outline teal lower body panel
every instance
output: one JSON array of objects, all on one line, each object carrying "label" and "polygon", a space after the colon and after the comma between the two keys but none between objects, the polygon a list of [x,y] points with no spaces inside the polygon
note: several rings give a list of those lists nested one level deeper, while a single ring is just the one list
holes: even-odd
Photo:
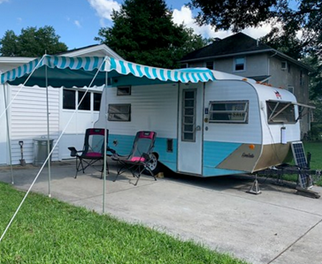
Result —
[{"label": "teal lower body panel", "polygon": [[227,175],[240,174],[247,173],[244,171],[220,169],[209,167],[205,167],[204,165],[203,170],[203,177],[209,177],[222,176]]},{"label": "teal lower body panel", "polygon": [[239,143],[221,142],[211,141],[205,141],[203,145],[203,177],[220,176],[234,174],[241,174],[246,172],[244,171],[240,170],[232,170],[216,168],[219,164],[235,151],[238,148],[243,144]]},{"label": "teal lower body panel", "polygon": [[[210,141],[205,141],[203,144],[203,162],[202,175],[197,176],[208,177],[219,176],[245,173],[245,171],[240,170],[232,170],[216,168],[219,164],[235,151],[237,148],[241,146],[241,143],[220,142]],[[161,138],[157,137],[155,143],[154,150],[159,156],[159,161],[171,170],[177,173],[177,151],[178,143],[177,139],[172,139],[172,147],[170,151],[168,148],[168,138]],[[108,143],[111,148],[115,150],[120,155],[129,155],[133,146],[135,136],[124,135],[110,134]]]},{"label": "teal lower body panel", "polygon": [[[168,146],[167,142],[168,138],[158,138],[157,136],[155,143],[154,150],[159,156],[159,161],[164,165],[173,171],[177,171],[177,139],[172,139],[172,146],[171,151],[168,150]],[[129,155],[132,149],[135,136],[111,134],[109,136],[109,140],[108,144],[110,148],[114,149],[118,154],[124,156]]]}]

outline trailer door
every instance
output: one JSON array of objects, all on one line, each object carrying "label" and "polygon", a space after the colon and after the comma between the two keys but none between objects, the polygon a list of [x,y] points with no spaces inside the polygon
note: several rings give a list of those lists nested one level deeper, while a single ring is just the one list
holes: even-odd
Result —
[{"label": "trailer door", "polygon": [[178,171],[185,173],[202,175],[202,136],[203,100],[203,84],[191,84],[189,85],[181,85],[179,100],[178,141]]}]

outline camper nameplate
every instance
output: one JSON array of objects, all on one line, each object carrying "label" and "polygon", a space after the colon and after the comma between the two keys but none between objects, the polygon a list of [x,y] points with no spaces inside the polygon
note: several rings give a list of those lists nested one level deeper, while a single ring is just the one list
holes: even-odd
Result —
[{"label": "camper nameplate", "polygon": [[249,153],[245,153],[245,151],[242,155],[243,158],[254,158],[254,154]]}]

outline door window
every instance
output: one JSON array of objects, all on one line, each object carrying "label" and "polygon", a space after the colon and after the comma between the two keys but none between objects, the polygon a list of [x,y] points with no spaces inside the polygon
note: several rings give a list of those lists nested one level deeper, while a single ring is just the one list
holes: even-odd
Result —
[{"label": "door window", "polygon": [[195,88],[194,90],[188,89],[190,90],[183,90],[182,114],[182,134],[181,132],[182,141],[186,141],[195,142],[196,140],[195,136],[196,116],[196,92]]}]

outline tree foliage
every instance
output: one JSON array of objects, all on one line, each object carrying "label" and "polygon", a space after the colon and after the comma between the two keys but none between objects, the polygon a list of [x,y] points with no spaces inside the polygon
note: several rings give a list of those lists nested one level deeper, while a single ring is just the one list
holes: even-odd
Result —
[{"label": "tree foliage", "polygon": [[[189,6],[200,10],[196,18],[200,25],[207,24],[211,25],[217,30],[230,30],[237,32],[249,27],[257,27],[264,23],[270,23],[272,30],[262,39],[272,47],[296,59],[311,58],[309,62],[314,63],[314,68],[318,67],[321,71],[322,51],[322,0],[296,0],[292,1],[284,0],[246,0],[242,1],[224,0],[211,1],[205,0],[190,0]],[[311,88],[313,97],[322,96],[322,77],[318,71],[314,71],[310,74],[314,79]]]},{"label": "tree foliage", "polygon": [[176,25],[172,20],[172,12],[168,9],[164,0],[125,0],[119,11],[113,11],[112,18],[114,23],[113,27],[99,29],[99,37],[94,38],[107,45],[125,59],[138,63],[161,67],[174,68],[178,66],[177,63],[182,56],[194,50],[204,46],[204,41],[200,35],[195,35],[192,30],[186,28],[182,25]]},{"label": "tree foliage", "polygon": [[38,29],[35,27],[30,27],[21,30],[21,34],[17,35],[11,30],[7,30],[4,36],[0,41],[0,52],[1,56],[12,56],[33,57],[37,57],[41,56],[45,54],[55,54],[67,51],[67,45],[59,41],[60,36],[56,35],[53,27],[49,26],[46,26]]}]

